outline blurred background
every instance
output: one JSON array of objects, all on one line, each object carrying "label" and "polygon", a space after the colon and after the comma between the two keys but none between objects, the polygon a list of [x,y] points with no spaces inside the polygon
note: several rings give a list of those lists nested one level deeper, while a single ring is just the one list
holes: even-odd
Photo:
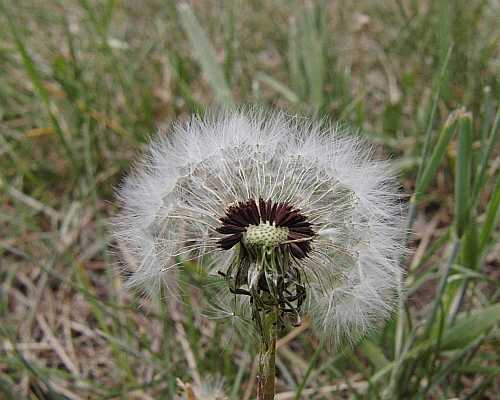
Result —
[{"label": "blurred background", "polygon": [[258,104],[341,121],[358,130],[376,145],[378,155],[392,157],[410,206],[411,254],[404,262],[407,273],[406,297],[399,314],[376,333],[353,347],[334,351],[321,347],[308,322],[282,333],[277,352],[277,399],[482,399],[497,398],[500,391],[499,340],[499,183],[500,3],[495,0],[448,0],[318,1],[252,0],[179,2],[171,0],[0,0],[0,399],[194,399],[223,399],[214,392],[220,389],[230,400],[255,398],[256,347],[251,338],[201,315],[209,291],[191,289],[205,278],[191,263],[185,269],[186,294],[179,302],[149,302],[123,290],[107,230],[108,219],[117,210],[112,191],[157,128],[212,106]]}]

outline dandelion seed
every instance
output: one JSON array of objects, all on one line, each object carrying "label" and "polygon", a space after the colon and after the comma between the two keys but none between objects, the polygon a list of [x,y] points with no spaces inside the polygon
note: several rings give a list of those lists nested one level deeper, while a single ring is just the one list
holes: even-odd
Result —
[{"label": "dandelion seed", "polygon": [[[132,254],[138,266],[129,279],[129,285],[142,288],[148,293],[166,284],[168,294],[176,292],[176,272],[181,266],[179,260],[197,260],[211,275],[217,275],[227,284],[220,286],[224,293],[216,299],[228,299],[219,308],[222,316],[247,318],[252,321],[263,338],[267,335],[268,316],[275,315],[272,325],[299,324],[304,313],[311,317],[320,335],[337,342],[355,340],[389,316],[396,306],[401,285],[402,273],[398,262],[402,253],[404,209],[388,162],[372,160],[372,151],[359,138],[336,126],[257,110],[214,112],[202,118],[194,117],[185,124],[175,125],[169,133],[159,135],[151,144],[147,154],[126,180],[118,195],[123,209],[115,222],[115,238]],[[247,302],[233,302],[234,297],[249,298]],[[232,303],[237,306],[229,312]]]},{"label": "dandelion seed", "polygon": [[180,388],[182,392],[178,400],[228,400],[228,398],[225,394],[224,387],[224,379],[218,376],[213,377],[209,376],[202,381],[200,385],[193,385],[186,384],[178,379],[177,383]]}]

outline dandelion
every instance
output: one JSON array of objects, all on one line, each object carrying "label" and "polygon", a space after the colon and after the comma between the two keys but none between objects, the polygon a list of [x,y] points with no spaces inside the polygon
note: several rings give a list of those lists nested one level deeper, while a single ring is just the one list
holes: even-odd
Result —
[{"label": "dandelion", "polygon": [[[287,324],[300,324],[303,315],[309,315],[319,335],[334,342],[352,341],[374,328],[391,314],[397,304],[402,275],[398,262],[402,252],[402,219],[404,211],[388,161],[373,161],[372,151],[356,136],[338,126],[261,110],[220,111],[191,119],[187,123],[175,125],[168,133],[159,135],[150,145],[149,151],[125,181],[118,195],[123,208],[115,223],[115,237],[133,259],[137,269],[130,274],[128,284],[150,293],[164,287],[168,296],[177,292],[177,272],[186,259],[194,260],[222,281],[220,298],[229,300],[223,307],[226,315],[241,314],[255,325],[261,341],[258,399],[272,399],[274,394],[274,356],[277,331]],[[234,312],[227,311],[231,303],[236,305]]]}]

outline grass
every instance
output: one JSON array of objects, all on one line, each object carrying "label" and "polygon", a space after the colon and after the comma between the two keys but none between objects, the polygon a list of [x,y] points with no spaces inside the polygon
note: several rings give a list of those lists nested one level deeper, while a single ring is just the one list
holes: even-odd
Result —
[{"label": "grass", "polygon": [[[0,399],[92,399],[173,399],[183,385],[196,384],[210,376],[223,376],[225,389],[231,399],[251,399],[255,385],[255,350],[252,341],[199,315],[205,299],[197,290],[177,304],[151,304],[123,291],[108,249],[107,218],[115,212],[112,190],[153,131],[164,122],[219,104],[255,103],[282,107],[292,112],[330,116],[358,128],[377,146],[379,154],[392,155],[409,199],[410,255],[406,260],[407,280],[401,311],[375,335],[340,353],[325,352],[307,324],[283,334],[278,350],[278,399],[385,398],[439,399],[446,398],[494,398],[498,392],[500,299],[498,257],[500,187],[498,173],[500,27],[496,21],[500,8],[492,1],[385,1],[381,2],[273,1],[195,2],[177,6],[175,1],[0,1],[0,280]],[[199,279],[195,266],[185,270],[188,285]]]}]

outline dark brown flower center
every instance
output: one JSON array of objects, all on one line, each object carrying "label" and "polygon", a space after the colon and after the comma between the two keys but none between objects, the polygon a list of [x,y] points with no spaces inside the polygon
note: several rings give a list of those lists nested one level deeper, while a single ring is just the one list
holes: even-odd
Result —
[{"label": "dark brown flower center", "polygon": [[270,200],[264,201],[261,197],[257,202],[254,198],[228,207],[224,216],[220,218],[222,225],[216,230],[225,236],[218,241],[219,246],[226,251],[241,242],[243,245],[266,244],[274,246],[287,246],[293,256],[299,259],[306,257],[311,248],[311,240],[315,234],[310,223],[300,210],[287,203],[274,203]]}]

